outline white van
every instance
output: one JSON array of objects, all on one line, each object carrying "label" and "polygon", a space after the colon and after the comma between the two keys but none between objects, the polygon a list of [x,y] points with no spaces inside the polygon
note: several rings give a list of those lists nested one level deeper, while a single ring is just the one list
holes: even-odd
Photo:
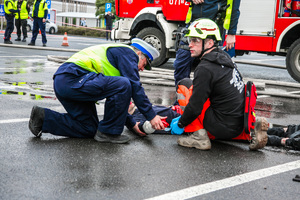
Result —
[{"label": "white van", "polygon": [[[58,26],[52,22],[48,20],[46,20],[46,32],[49,32],[47,33],[52,34],[57,33],[58,29]],[[26,27],[28,32],[31,31],[32,31],[33,27],[33,21],[32,21],[29,19],[27,19],[27,27]]]}]

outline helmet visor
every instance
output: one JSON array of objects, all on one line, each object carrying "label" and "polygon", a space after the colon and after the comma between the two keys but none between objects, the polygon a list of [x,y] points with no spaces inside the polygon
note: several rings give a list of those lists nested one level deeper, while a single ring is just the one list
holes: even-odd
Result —
[{"label": "helmet visor", "polygon": [[193,43],[194,44],[199,44],[201,42],[201,38],[195,37],[187,37],[187,40],[189,44]]}]

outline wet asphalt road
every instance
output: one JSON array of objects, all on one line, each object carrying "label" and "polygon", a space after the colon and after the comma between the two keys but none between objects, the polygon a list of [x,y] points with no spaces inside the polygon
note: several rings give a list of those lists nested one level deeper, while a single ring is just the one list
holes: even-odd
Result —
[{"label": "wet asphalt road", "polygon": [[[178,136],[153,134],[145,138],[137,137],[125,129],[124,134],[128,135],[131,139],[130,143],[125,145],[100,144],[92,139],[74,139],[58,137],[45,134],[40,138],[33,137],[28,128],[28,120],[32,106],[37,105],[55,110],[59,112],[64,112],[63,108],[55,98],[52,87],[52,75],[60,64],[48,61],[46,55],[70,56],[74,53],[66,52],[0,47],[0,60],[2,64],[0,68],[0,88],[2,92],[0,96],[0,136],[0,199],[141,199],[154,198],[169,199],[292,199],[297,199],[300,193],[299,189],[300,183],[292,181],[296,174],[300,174],[300,167],[299,152],[282,148],[267,147],[261,150],[253,152],[248,150],[248,144],[244,143],[225,141],[213,141],[211,151],[201,151],[178,146],[176,142]],[[298,100],[266,97],[259,99],[261,107],[260,114],[265,116],[273,123],[287,124],[293,122],[297,122],[299,111],[297,110]],[[244,77],[257,78],[294,82],[285,71],[280,69],[272,70],[254,66],[238,65]],[[149,85],[144,85],[147,94],[153,104],[164,105],[171,105],[174,100],[174,91],[172,87],[165,87]],[[100,42],[107,42],[101,39],[74,37],[69,37],[70,48],[77,49]],[[269,57],[257,55],[238,57],[240,59],[262,60],[279,64],[285,63],[282,57]],[[48,36],[49,46],[60,47],[62,36]],[[100,119],[103,114],[103,102],[99,102],[98,109]],[[10,94],[4,95],[2,90],[11,91]],[[164,67],[171,68],[172,60]]]}]

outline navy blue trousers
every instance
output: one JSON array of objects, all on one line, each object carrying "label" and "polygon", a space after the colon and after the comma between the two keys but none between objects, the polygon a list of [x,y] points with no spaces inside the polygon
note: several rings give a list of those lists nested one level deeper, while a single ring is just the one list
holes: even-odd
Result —
[{"label": "navy blue trousers", "polygon": [[12,16],[5,14],[5,17],[7,21],[7,24],[6,29],[4,35],[4,40],[6,41],[10,41],[11,35],[12,31],[13,33],[14,27],[14,16]]},{"label": "navy blue trousers", "polygon": [[109,40],[113,40],[111,38],[111,32],[110,31],[112,30],[112,26],[108,26],[107,24],[106,28],[107,32],[106,30],[106,40],[111,39]]},{"label": "navy blue trousers", "polygon": [[[176,53],[176,58],[173,65],[175,69],[174,72],[175,86],[181,80],[185,78],[190,78],[191,68],[192,68],[192,64],[195,58],[191,57],[191,54],[189,50],[187,50],[179,48]],[[188,44],[182,41],[180,41],[180,45],[188,45]]]},{"label": "navy blue trousers", "polygon": [[34,43],[35,43],[37,36],[39,32],[40,29],[41,31],[42,39],[42,43],[45,44],[47,43],[46,34],[45,29],[46,23],[44,23],[42,18],[34,18],[33,23],[32,37],[31,42]]},{"label": "navy blue trousers", "polygon": [[[55,76],[54,81],[54,89],[57,97],[67,112],[62,114],[45,108],[45,117],[42,129],[43,132],[50,133],[54,135],[73,137],[92,137],[96,134],[97,129],[103,133],[120,135],[123,131],[132,94],[132,90],[130,82],[128,78],[117,76],[105,76],[102,74],[90,73],[79,76],[74,74],[63,73]],[[104,114],[103,120],[99,122],[95,102],[106,98]]]}]

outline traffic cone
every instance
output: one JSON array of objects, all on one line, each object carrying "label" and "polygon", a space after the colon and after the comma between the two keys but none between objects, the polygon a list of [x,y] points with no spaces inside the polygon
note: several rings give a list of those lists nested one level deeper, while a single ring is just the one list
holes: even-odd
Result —
[{"label": "traffic cone", "polygon": [[62,46],[69,46],[67,38],[67,32],[65,32],[63,40]]}]

